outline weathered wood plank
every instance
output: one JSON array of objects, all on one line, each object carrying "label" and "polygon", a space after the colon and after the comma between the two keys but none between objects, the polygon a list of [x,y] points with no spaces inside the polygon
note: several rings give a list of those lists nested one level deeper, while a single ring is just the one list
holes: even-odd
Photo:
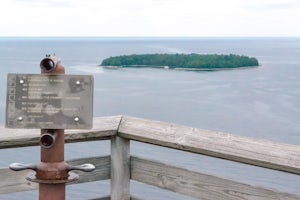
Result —
[{"label": "weathered wood plank", "polygon": [[96,168],[94,171],[86,173],[86,172],[79,171],[75,171],[79,176],[79,180],[75,182],[76,184],[90,182],[102,180],[106,180],[110,179],[110,170],[111,166],[110,157],[108,154],[108,156],[100,157],[92,157],[79,159],[67,161],[68,164],[73,165],[80,165],[85,163],[89,163],[94,164]]},{"label": "weathered wood plank", "polygon": [[30,171],[22,171],[16,172],[6,168],[4,169],[0,169],[0,175],[1,179],[0,184],[0,194],[12,193],[17,192],[31,190],[37,189],[38,185],[38,184],[27,181],[25,177],[26,177],[29,172]]},{"label": "weathered wood plank", "polygon": [[293,200],[300,199],[300,196],[277,192],[272,190],[241,183],[234,181],[218,177],[171,166],[161,163],[143,159],[135,157],[131,157],[131,178],[137,181],[173,191],[179,193],[204,200],[251,200],[269,200],[276,199]]},{"label": "weathered wood plank", "polygon": [[[65,130],[65,142],[68,143],[85,141],[100,140],[107,139],[114,135],[116,135],[117,131],[121,118],[121,116],[114,116],[110,117],[104,117],[94,118],[93,125],[93,129],[89,130]],[[11,148],[29,146],[34,146],[39,145],[40,134],[40,130],[36,129],[8,129],[2,127],[0,130],[0,149],[7,148]]]},{"label": "weathered wood plank", "polygon": [[[27,181],[26,178],[29,172],[28,170],[16,172],[9,169],[0,169],[0,175],[1,179],[0,184],[0,194],[10,193],[24,191],[37,189],[38,184]],[[106,156],[104,157],[95,157],[79,159],[69,161],[66,163],[73,165],[78,165],[86,163],[90,163],[95,164],[96,168],[93,172],[86,173],[77,171],[76,172],[80,177],[78,181],[74,182],[74,184],[110,179],[110,156]]]},{"label": "weathered wood plank", "polygon": [[116,136],[114,136],[111,140],[111,199],[114,200],[130,200],[130,151],[129,147],[130,145],[130,141],[126,139]]},{"label": "weathered wood plank", "polygon": [[300,146],[278,143],[265,140],[254,139],[218,132],[209,131],[205,130],[156,121],[123,116],[119,127],[118,134],[121,137],[171,148],[193,152],[206,155],[225,159],[273,169],[298,174],[300,174]]}]

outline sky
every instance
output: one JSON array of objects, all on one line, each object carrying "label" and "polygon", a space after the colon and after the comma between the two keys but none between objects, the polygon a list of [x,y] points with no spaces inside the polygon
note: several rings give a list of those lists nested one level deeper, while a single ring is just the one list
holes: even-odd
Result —
[{"label": "sky", "polygon": [[300,0],[7,0],[1,1],[0,8],[0,36],[73,36],[113,37],[117,36],[126,37],[136,36],[145,37],[256,37],[300,37]]}]

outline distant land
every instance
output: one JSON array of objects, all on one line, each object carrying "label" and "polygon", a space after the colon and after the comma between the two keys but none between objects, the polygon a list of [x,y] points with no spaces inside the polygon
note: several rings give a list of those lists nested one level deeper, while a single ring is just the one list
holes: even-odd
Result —
[{"label": "distant land", "polygon": [[164,68],[190,70],[209,70],[226,69],[246,67],[252,67],[259,66],[258,60],[255,58],[242,55],[237,55],[231,54],[227,55],[209,54],[141,54],[139,55],[135,54],[133,55],[128,55],[116,56],[107,58],[102,61],[101,66],[105,66],[110,68],[117,67],[130,67],[143,68],[147,67],[160,68]]}]

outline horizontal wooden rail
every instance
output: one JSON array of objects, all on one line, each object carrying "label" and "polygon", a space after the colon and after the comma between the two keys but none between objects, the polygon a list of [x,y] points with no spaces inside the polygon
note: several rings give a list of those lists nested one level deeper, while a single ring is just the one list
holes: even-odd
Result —
[{"label": "horizontal wooden rail", "polygon": [[[269,200],[276,199],[295,200],[300,198],[299,196],[294,195],[254,186],[218,177],[213,175],[209,175],[173,166],[159,162],[131,156],[130,161],[131,179],[137,181],[173,191],[179,193],[197,198],[206,199],[224,200],[241,199],[252,199]],[[71,165],[76,165],[84,163],[92,163],[96,166],[96,170],[90,173],[86,173],[77,171],[81,178],[76,182],[76,184],[110,179],[111,160],[109,155],[102,157],[93,157],[68,161]],[[0,183],[0,194],[32,190],[37,189],[38,185],[28,181],[25,178],[29,171],[14,172],[8,169],[0,169],[1,182]]]},{"label": "horizontal wooden rail", "polygon": [[242,199],[244,200],[249,199],[272,200],[272,199],[299,200],[300,196],[293,195],[254,186],[214,176],[192,171],[185,169],[176,167],[158,162],[135,157],[131,157],[131,179],[144,183],[152,185],[186,195],[205,200],[233,200]]},{"label": "horizontal wooden rail", "polygon": [[243,137],[225,133],[209,131],[200,129],[183,126],[157,121],[143,119],[123,116],[118,131],[118,135],[127,139],[139,141],[186,151],[224,159],[258,166],[296,174],[300,174],[300,146],[273,142],[265,140],[255,139]]},{"label": "horizontal wooden rail", "polygon": [[[94,118],[93,125],[93,129],[89,130],[65,130],[65,142],[68,143],[85,141],[89,141],[109,139],[112,136],[117,134],[118,127],[120,123],[121,116],[114,116],[110,117],[104,117]],[[23,147],[28,146],[34,146],[39,145],[40,135],[40,130],[34,129],[7,129],[2,127],[0,130],[0,149],[9,148]]]}]

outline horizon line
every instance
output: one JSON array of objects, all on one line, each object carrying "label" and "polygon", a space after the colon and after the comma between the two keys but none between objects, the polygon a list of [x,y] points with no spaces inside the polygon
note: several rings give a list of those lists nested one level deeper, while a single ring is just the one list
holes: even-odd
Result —
[{"label": "horizon line", "polygon": [[271,38],[276,39],[276,38],[280,39],[300,39],[300,36],[0,36],[0,39],[188,39],[239,39],[273,39]]}]

